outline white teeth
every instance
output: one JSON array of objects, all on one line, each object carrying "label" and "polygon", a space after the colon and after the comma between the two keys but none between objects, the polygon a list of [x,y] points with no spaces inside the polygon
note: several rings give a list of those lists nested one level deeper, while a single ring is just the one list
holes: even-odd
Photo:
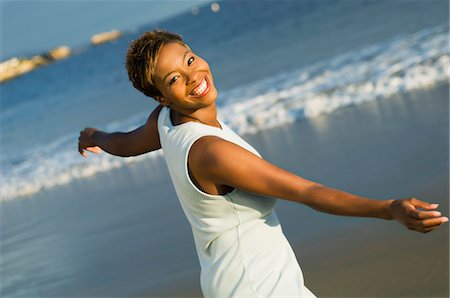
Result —
[{"label": "white teeth", "polygon": [[191,92],[192,95],[196,95],[197,96],[203,93],[207,88],[207,84],[206,79],[202,79],[204,80]]}]

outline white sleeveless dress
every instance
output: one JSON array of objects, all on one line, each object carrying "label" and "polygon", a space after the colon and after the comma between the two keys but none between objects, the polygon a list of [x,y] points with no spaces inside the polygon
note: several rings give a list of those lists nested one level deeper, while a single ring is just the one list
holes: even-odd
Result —
[{"label": "white sleeveless dress", "polygon": [[222,129],[195,122],[189,122],[174,126],[171,121],[170,110],[164,106],[158,118],[158,129],[161,145],[176,192],[185,214],[191,226],[201,269],[201,287],[204,296],[213,298],[230,297],[315,297],[304,285],[303,276],[293,251],[283,233],[274,208],[277,200],[253,194],[236,189],[225,195],[213,195],[203,192],[194,185],[189,176],[187,164],[189,151],[194,142],[204,136],[216,136],[234,143],[259,156],[258,152],[219,120]]}]

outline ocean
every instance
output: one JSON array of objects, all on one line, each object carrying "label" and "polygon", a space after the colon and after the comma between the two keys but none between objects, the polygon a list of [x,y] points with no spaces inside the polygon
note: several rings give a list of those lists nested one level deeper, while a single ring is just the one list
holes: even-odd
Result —
[{"label": "ocean", "polygon": [[[0,110],[1,149],[0,154],[0,198],[2,206],[1,233],[1,297],[102,296],[105,288],[99,287],[104,271],[109,291],[117,296],[128,296],[171,280],[177,271],[195,266],[195,251],[189,252],[188,260],[180,258],[151,278],[152,283],[138,282],[139,287],[124,286],[120,266],[141,268],[137,275],[146,270],[138,265],[102,257],[104,247],[114,248],[116,242],[151,234],[150,239],[138,241],[132,251],[146,259],[138,244],[161,241],[165,236],[157,230],[144,229],[140,222],[131,223],[142,199],[130,199],[130,214],[115,215],[115,207],[122,206],[122,198],[133,197],[133,187],[151,186],[161,188],[151,207],[143,209],[150,220],[164,216],[157,210],[167,210],[165,199],[174,195],[167,175],[160,151],[133,158],[119,158],[103,154],[82,159],[77,150],[78,133],[85,127],[95,127],[109,131],[127,131],[142,125],[157,103],[134,90],[128,80],[124,64],[127,45],[144,31],[161,28],[179,33],[197,54],[209,62],[219,92],[218,103],[219,117],[237,132],[249,138],[279,128],[333,114],[346,108],[359,106],[414,92],[424,92],[448,82],[450,73],[449,24],[449,1],[358,0],[336,1],[230,1],[220,1],[220,11],[212,12],[207,4],[195,15],[190,12],[156,23],[145,24],[114,42],[84,49],[72,57],[44,67],[1,85]],[[69,217],[76,226],[76,216],[85,212],[90,213],[80,225],[91,232],[85,234],[80,226],[74,227],[75,235],[63,241],[55,236],[54,231]],[[76,199],[88,189],[98,197],[108,187],[108,195],[118,182],[129,181],[114,196],[96,200],[88,204],[86,198]],[[165,219],[170,230],[188,224],[177,218],[176,222]],[[184,239],[189,239],[189,228],[184,228],[175,233]],[[41,213],[48,215],[48,220],[26,221]],[[136,164],[149,169],[143,176],[135,170]],[[41,255],[29,256],[51,244],[51,249]],[[79,263],[93,262],[97,266],[77,268]],[[114,229],[129,231],[118,239]],[[164,258],[164,252],[152,252],[155,258]],[[105,223],[104,228],[96,230],[99,221]],[[63,193],[60,189],[69,189],[71,193]],[[97,243],[89,247],[85,243]],[[86,209],[102,212],[97,214]]]}]

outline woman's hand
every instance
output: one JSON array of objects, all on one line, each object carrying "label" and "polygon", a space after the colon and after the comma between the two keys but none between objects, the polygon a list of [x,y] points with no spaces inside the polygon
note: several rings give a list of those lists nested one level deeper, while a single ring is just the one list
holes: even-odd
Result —
[{"label": "woman's hand", "polygon": [[438,206],[438,204],[432,204],[421,201],[415,198],[410,198],[406,199],[394,200],[390,205],[390,211],[392,218],[398,221],[410,230],[420,231],[418,232],[426,233],[437,228],[441,225],[448,221],[448,217],[443,217],[440,212],[435,210]]},{"label": "woman's hand", "polygon": [[80,134],[78,141],[78,147],[79,153],[85,157],[87,156],[87,152],[84,150],[94,153],[99,153],[103,151],[116,156],[125,157],[135,156],[150,152],[161,148],[157,126],[157,121],[159,113],[163,106],[158,106],[151,114],[148,118],[145,124],[129,132],[117,132],[109,133],[93,128],[85,128]]},{"label": "woman's hand", "polygon": [[97,129],[93,128],[85,128],[84,130],[80,132],[80,135],[78,141],[78,149],[81,155],[82,155],[87,158],[87,153],[83,151],[85,150],[97,154],[101,152],[102,150],[97,146],[96,145],[94,141],[93,134],[98,131]]}]

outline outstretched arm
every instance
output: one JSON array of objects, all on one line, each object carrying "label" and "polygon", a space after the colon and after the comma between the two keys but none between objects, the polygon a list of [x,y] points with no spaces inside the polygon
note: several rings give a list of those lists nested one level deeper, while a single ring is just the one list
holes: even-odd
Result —
[{"label": "outstretched arm", "polygon": [[83,156],[87,156],[86,150],[94,153],[98,153],[103,150],[113,155],[124,157],[135,156],[156,150],[161,148],[157,126],[157,119],[162,106],[158,106],[151,114],[144,125],[130,132],[125,133],[121,132],[108,133],[92,128],[87,128],[80,132],[80,135],[78,143],[78,150]]},{"label": "outstretched arm", "polygon": [[448,221],[448,217],[441,217],[440,212],[436,211],[437,205],[426,203],[413,198],[401,200],[377,200],[366,198],[324,186],[316,182],[310,181],[277,167],[235,144],[216,137],[208,136],[200,139],[193,145],[189,154],[189,165],[191,172],[197,181],[210,181],[218,186],[229,186],[251,192],[301,203],[320,211],[338,215],[366,217],[373,217],[385,219],[395,219],[410,229],[422,232],[428,232]]}]

